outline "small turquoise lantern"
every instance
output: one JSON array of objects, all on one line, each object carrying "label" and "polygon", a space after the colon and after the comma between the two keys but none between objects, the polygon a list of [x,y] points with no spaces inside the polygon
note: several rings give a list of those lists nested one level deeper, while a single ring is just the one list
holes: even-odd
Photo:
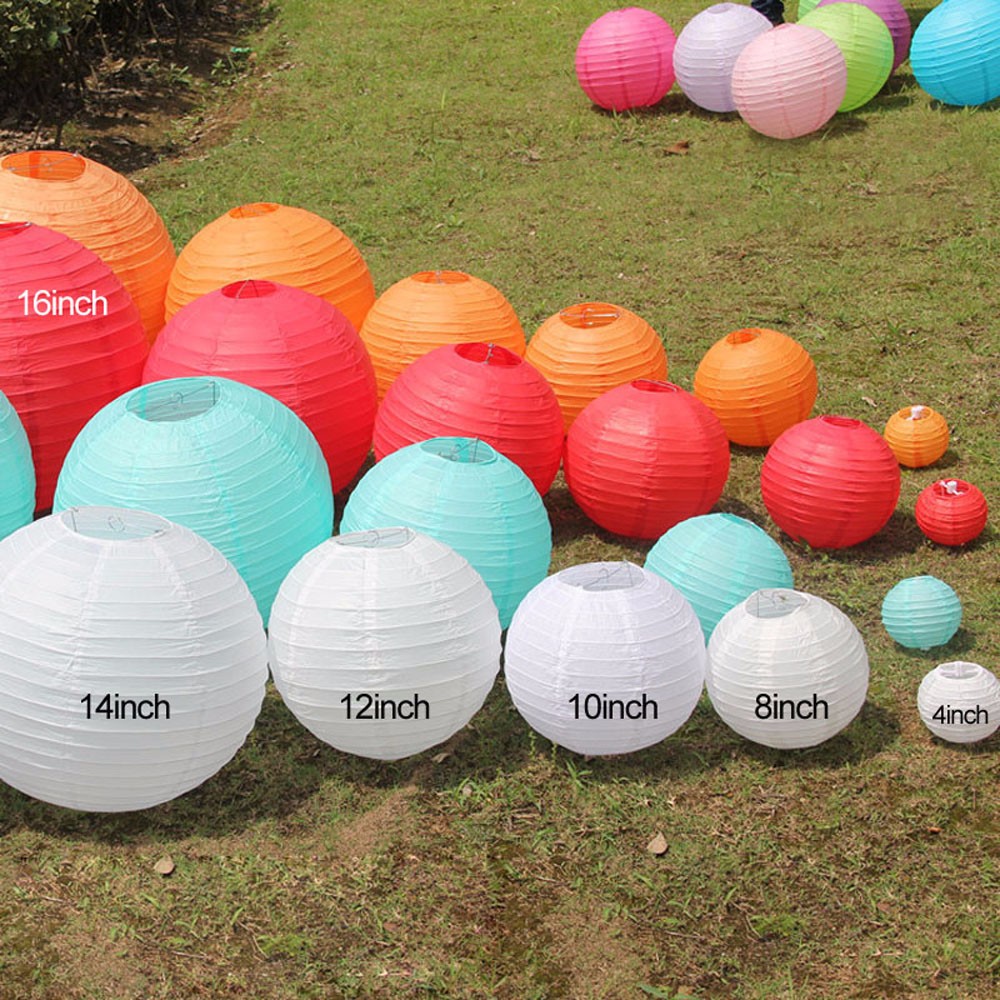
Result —
[{"label": "small turquoise lantern", "polygon": [[270,395],[235,381],[214,377],[192,377],[153,382],[124,394],[98,412],[84,427],[68,453],[57,483],[54,510],[93,505],[118,506],[149,511],[194,530],[222,552],[246,581],[265,623],[281,581],[305,553],[332,535],[334,506],[328,468],[314,435],[292,411]]},{"label": "small turquoise lantern", "polygon": [[0,540],[32,521],[35,505],[35,476],[30,445],[25,431],[16,411],[4,394],[0,391]]},{"label": "small turquoise lantern", "polygon": [[645,567],[673,584],[691,603],[700,621],[707,642],[719,620],[730,610],[758,589],[791,589],[794,585],[791,567],[781,547],[765,532],[753,522],[730,513],[714,513],[686,519],[667,531],[656,543],[647,556]]},{"label": "small turquoise lantern", "polygon": [[481,440],[462,437],[438,437],[399,449],[383,458],[359,481],[346,506],[340,530],[345,533],[400,526],[424,533],[453,548],[477,570],[491,591],[499,612],[501,627],[506,628],[523,596],[547,575],[551,554],[551,528],[544,505],[531,481],[518,466]]},{"label": "small turquoise lantern", "polygon": [[895,585],[887,594],[883,601],[881,611],[883,624],[891,637],[905,648],[925,650],[947,644],[956,633],[962,620],[962,607],[958,595],[948,584],[930,575],[905,578]]}]

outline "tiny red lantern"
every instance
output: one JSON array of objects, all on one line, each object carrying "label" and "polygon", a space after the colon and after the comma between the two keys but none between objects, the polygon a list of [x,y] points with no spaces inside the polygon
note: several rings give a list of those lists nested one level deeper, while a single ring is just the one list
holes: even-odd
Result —
[{"label": "tiny red lantern", "polygon": [[653,539],[684,519],[707,513],[720,498],[729,473],[730,455],[725,429],[711,410],[691,394],[669,382],[639,379],[606,392],[585,407],[569,429],[564,456],[564,471],[570,492],[585,514],[606,530],[632,538]]},{"label": "tiny red lantern", "polygon": [[981,534],[988,520],[988,505],[984,495],[974,484],[958,479],[946,479],[937,481],[924,489],[918,497],[915,508],[915,518],[922,532],[930,539],[939,544],[951,546],[961,545],[973,540]]}]

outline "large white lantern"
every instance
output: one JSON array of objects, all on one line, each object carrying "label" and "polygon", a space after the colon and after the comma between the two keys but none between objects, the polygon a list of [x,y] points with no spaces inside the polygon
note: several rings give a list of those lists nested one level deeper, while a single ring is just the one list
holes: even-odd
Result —
[{"label": "large white lantern", "polygon": [[1000,679],[980,664],[954,660],[940,665],[925,676],[918,689],[917,702],[921,719],[934,735],[949,742],[970,743],[986,739],[1000,728]]},{"label": "large white lantern", "polygon": [[265,634],[254,600],[235,568],[201,536],[154,514],[121,508],[71,508],[25,526],[0,542],[0,778],[29,795],[54,804],[82,810],[114,812],[139,809],[165,802],[203,783],[233,757],[251,729],[261,707],[267,675]]},{"label": "large white lantern", "polygon": [[418,753],[445,740],[464,727],[484,703],[499,670],[501,630],[497,610],[487,586],[466,559],[441,542],[405,527],[342,534],[314,548],[297,563],[281,586],[272,610],[269,632],[270,665],[277,689],[296,718],[321,740],[342,751],[374,759],[394,760]]},{"label": "large white lantern", "polygon": [[505,678],[514,705],[532,728],[550,740],[575,752],[596,756],[629,753],[657,743],[676,731],[690,716],[704,688],[705,648],[700,622],[686,599],[664,579],[629,562],[596,562],[564,569],[533,588],[521,603],[508,630],[505,649]]},{"label": "large white lantern", "polygon": [[716,626],[708,646],[707,690],[715,710],[733,730],[754,742],[782,750],[817,746],[846,727],[858,713],[866,700],[869,672],[868,660],[862,637],[848,617],[835,607],[817,596],[789,589],[759,590],[728,612]]}]

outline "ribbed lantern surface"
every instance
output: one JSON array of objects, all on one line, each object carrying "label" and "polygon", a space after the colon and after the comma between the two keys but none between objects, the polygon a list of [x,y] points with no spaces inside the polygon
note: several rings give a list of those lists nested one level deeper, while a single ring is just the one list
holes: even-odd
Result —
[{"label": "ribbed lantern surface", "polygon": [[[892,71],[895,71],[908,56],[912,32],[909,16],[899,0],[850,0],[871,10],[881,18],[889,30],[894,48]],[[827,6],[842,0],[821,0],[818,4],[811,0],[799,0],[799,15],[800,19],[811,10]]]},{"label": "ribbed lantern surface", "polygon": [[918,496],[915,507],[915,518],[920,529],[929,539],[942,545],[955,546],[965,544],[977,538],[985,529],[988,518],[988,505],[985,495],[975,485],[960,479],[942,479],[926,487]]},{"label": "ribbed lantern surface", "polygon": [[887,422],[883,435],[900,464],[912,468],[918,468],[931,465],[943,456],[949,444],[950,432],[944,417],[931,407],[922,405],[906,406],[896,412]]},{"label": "ribbed lantern surface", "polygon": [[934,735],[949,742],[970,743],[986,739],[1000,729],[1000,679],[980,664],[964,661],[952,661],[938,666],[924,677],[918,689],[917,704],[921,719]]},{"label": "ribbed lantern surface", "polygon": [[4,394],[0,391],[0,539],[32,521],[35,504],[35,477],[29,441],[16,412]]},{"label": "ribbed lantern surface", "polygon": [[956,592],[946,583],[930,575],[922,575],[901,580],[886,594],[881,607],[882,622],[890,636],[903,647],[925,650],[948,643],[957,631],[962,619],[962,605]]}]

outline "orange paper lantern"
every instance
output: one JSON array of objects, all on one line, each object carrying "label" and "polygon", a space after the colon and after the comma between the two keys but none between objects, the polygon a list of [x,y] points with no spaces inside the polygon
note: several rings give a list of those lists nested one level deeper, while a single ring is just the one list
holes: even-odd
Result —
[{"label": "orange paper lantern", "polygon": [[715,343],[702,358],[694,377],[694,394],[714,412],[723,425],[730,441],[743,446],[762,447],[772,444],[786,429],[809,417],[818,392],[818,382],[815,366],[808,352],[793,339],[777,331],[764,328],[747,328],[734,331]]},{"label": "orange paper lantern", "polygon": [[135,302],[148,340],[153,340],[164,324],[164,296],[176,255],[164,223],[151,204],[129,180],[109,168],[78,154],[56,151],[31,151],[11,154],[0,159],[0,221],[31,221],[62,233],[87,247],[110,267]]},{"label": "orange paper lantern", "polygon": [[459,271],[438,270],[418,272],[394,284],[380,296],[369,313],[360,331],[374,365],[380,401],[398,375],[412,362],[439,346],[469,342],[488,342],[504,347],[523,357],[525,350],[524,332],[514,310],[502,293],[484,280]]},{"label": "orange paper lantern", "polygon": [[988,504],[982,491],[969,482],[959,479],[944,479],[927,486],[919,495],[915,507],[915,518],[920,529],[929,539],[942,545],[955,546],[965,544],[977,538],[985,528],[988,518]]},{"label": "orange paper lantern", "polygon": [[665,380],[668,372],[667,356],[659,336],[647,322],[633,312],[616,305],[600,302],[589,302],[568,307],[544,321],[530,341],[525,357],[552,385],[559,402],[567,432],[584,407],[608,390],[637,379]]},{"label": "orange paper lantern", "polygon": [[182,306],[204,294],[245,278],[264,279],[300,288],[327,300],[342,311],[358,331],[375,298],[374,285],[368,267],[354,243],[334,225],[308,210],[272,203],[253,203],[236,207],[202,228],[181,251],[171,274],[166,296],[166,319],[170,319]]},{"label": "orange paper lantern", "polygon": [[924,467],[932,464],[942,457],[947,449],[949,441],[949,429],[946,421],[938,412],[927,406],[915,405],[898,410],[887,422],[883,435],[901,465],[912,468]]}]

